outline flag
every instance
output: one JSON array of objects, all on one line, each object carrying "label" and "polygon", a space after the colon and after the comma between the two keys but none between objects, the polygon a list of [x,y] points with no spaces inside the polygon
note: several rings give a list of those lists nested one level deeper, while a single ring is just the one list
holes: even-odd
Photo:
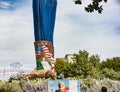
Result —
[{"label": "flag", "polygon": [[43,51],[45,55],[45,57],[51,57],[51,52],[50,54],[49,50],[47,46],[42,46]]},{"label": "flag", "polygon": [[[47,46],[43,45],[42,48],[43,53],[44,52],[45,57],[50,57],[51,59],[51,61],[49,63],[48,61],[44,62],[44,60],[40,62],[37,62],[37,64],[39,69],[52,70],[54,69],[54,58],[52,54],[52,52],[51,54]],[[38,49],[38,51],[39,51],[39,50]]]},{"label": "flag", "polygon": [[36,49],[36,56],[38,59],[41,55],[42,46],[37,46]]}]

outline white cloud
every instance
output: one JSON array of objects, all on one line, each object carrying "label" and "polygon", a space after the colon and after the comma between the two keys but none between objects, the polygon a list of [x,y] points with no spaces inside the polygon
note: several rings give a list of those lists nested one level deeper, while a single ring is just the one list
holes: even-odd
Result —
[{"label": "white cloud", "polygon": [[[33,45],[34,40],[33,27],[32,16],[32,12],[31,3],[32,1],[28,2],[28,6],[24,6],[13,11],[0,11],[0,42],[1,43],[0,50],[0,63],[11,62],[16,61],[21,62],[21,63],[26,65],[30,64],[30,65],[35,67],[35,63],[34,48],[34,43]],[[32,61],[32,65],[31,63]]]},{"label": "white cloud", "polygon": [[[59,7],[61,8],[57,13],[57,17],[55,33],[55,44],[56,46],[55,51],[55,55],[61,56],[62,57],[67,53],[76,53],[79,51],[77,50],[82,50],[84,49],[91,53],[92,54],[96,54],[101,55],[102,60],[103,59],[107,58],[111,58],[115,56],[119,56],[120,54],[120,45],[119,40],[120,38],[115,29],[115,28],[119,26],[120,20],[119,16],[120,14],[119,9],[119,5],[114,1],[110,1],[102,7],[104,8],[104,9],[102,14],[95,13],[89,14],[82,10],[80,9],[83,9],[82,6],[77,7],[79,6],[73,4],[72,2],[66,0],[66,2],[71,2],[69,3],[67,4],[60,0],[61,5],[57,7]],[[62,12],[62,16],[61,14]],[[62,7],[63,6],[65,7]]]},{"label": "white cloud", "polygon": [[13,5],[9,2],[4,1],[0,1],[0,8],[7,9]]}]

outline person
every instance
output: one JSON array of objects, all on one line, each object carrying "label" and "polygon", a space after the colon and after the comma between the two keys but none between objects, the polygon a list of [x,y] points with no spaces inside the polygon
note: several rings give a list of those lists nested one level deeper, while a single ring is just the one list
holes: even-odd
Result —
[{"label": "person", "polygon": [[46,40],[51,42],[52,44],[53,42],[53,36],[55,21],[56,14],[57,0],[33,0],[33,15],[34,25],[34,29],[35,41]]},{"label": "person", "polygon": [[58,85],[59,89],[54,92],[67,92],[68,89],[69,91],[69,87],[64,85],[64,82],[59,82]]},{"label": "person", "polygon": [[102,85],[101,92],[107,92],[107,88],[103,86]]}]

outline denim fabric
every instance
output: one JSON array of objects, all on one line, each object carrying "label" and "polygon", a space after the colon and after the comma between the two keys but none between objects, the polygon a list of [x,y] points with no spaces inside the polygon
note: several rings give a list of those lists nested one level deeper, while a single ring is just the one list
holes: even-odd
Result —
[{"label": "denim fabric", "polygon": [[55,21],[56,12],[57,0],[33,0],[33,11],[34,25],[34,29],[35,41],[45,40],[50,41],[53,43],[53,36]]}]

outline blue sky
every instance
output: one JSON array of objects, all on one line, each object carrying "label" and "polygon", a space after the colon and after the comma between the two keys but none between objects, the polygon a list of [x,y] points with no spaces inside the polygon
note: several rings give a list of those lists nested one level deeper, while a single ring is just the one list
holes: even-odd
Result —
[{"label": "blue sky", "polygon": [[[103,4],[104,9],[102,14],[94,13],[88,14],[90,13],[85,12],[83,7],[87,4],[89,0],[85,1],[82,6],[74,4],[73,0],[58,0],[57,12],[56,17],[56,21],[54,35],[55,57],[63,57],[66,55],[64,54],[69,54],[78,53],[79,50],[87,50],[90,54],[90,55],[94,54],[98,54],[102,60],[106,59],[107,58],[111,58],[116,56],[120,56],[120,8],[120,4],[119,0],[108,0],[107,4]],[[21,63],[27,67],[35,67],[36,61],[35,63],[34,44],[33,22],[32,5],[32,0],[0,0],[0,53],[0,67],[5,66],[9,66],[9,64],[17,61]]]},{"label": "blue sky", "polygon": [[23,6],[23,4],[24,6],[27,0],[0,0],[0,9],[5,10],[13,11],[14,10]]}]

